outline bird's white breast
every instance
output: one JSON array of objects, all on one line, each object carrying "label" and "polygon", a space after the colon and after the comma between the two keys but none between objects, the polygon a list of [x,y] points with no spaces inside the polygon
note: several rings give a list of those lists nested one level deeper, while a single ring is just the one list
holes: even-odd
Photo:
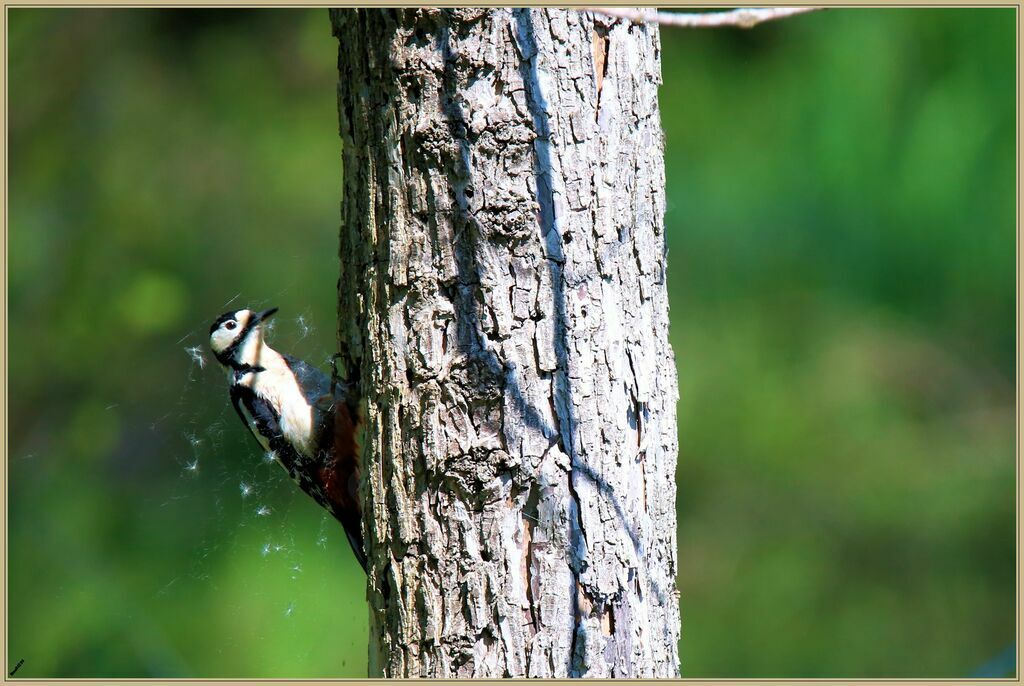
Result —
[{"label": "bird's white breast", "polygon": [[264,344],[259,352],[258,363],[265,370],[254,374],[246,374],[242,381],[272,406],[278,416],[280,430],[285,440],[299,452],[307,456],[312,456],[315,449],[313,434],[313,409],[307,401],[290,369],[282,357],[275,351]]}]

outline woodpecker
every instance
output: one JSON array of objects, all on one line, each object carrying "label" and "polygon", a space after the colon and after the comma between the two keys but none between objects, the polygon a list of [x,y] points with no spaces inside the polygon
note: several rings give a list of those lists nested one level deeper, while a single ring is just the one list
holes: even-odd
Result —
[{"label": "woodpecker", "polygon": [[210,346],[217,360],[228,372],[232,406],[264,451],[272,454],[304,492],[332,514],[343,526],[351,546],[364,571],[367,565],[361,530],[361,514],[357,495],[359,460],[356,434],[358,419],[358,401],[349,385],[331,379],[318,369],[300,360],[276,351],[265,342],[261,325],[278,310],[273,308],[259,312],[243,309],[227,312],[216,319],[210,330]]}]

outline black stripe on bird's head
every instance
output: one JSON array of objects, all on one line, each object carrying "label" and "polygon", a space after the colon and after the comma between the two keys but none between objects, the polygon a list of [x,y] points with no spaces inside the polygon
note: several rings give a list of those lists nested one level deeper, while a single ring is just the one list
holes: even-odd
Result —
[{"label": "black stripe on bird's head", "polygon": [[221,315],[211,326],[210,345],[218,361],[223,365],[234,368],[244,362],[240,358],[244,352],[245,343],[253,334],[260,331],[259,325],[273,315],[279,309],[275,307],[258,312],[244,309],[229,312]]}]

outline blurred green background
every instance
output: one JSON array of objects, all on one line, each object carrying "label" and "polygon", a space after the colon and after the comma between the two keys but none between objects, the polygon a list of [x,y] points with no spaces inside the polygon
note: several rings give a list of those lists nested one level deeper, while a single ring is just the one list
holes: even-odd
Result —
[{"label": "blurred green background", "polygon": [[[662,31],[672,334],[680,376],[679,547],[683,674],[690,677],[963,677],[1014,642],[1015,86],[1014,9],[846,10],[810,14],[748,31]],[[9,25],[9,658],[25,660],[18,677],[305,677],[366,675],[367,622],[362,577],[338,528],[256,453],[229,406],[223,378],[205,351],[208,323],[229,304],[279,305],[275,337],[298,355],[322,362],[332,352],[341,169],[335,98],[337,48],[325,10],[8,10]]]}]

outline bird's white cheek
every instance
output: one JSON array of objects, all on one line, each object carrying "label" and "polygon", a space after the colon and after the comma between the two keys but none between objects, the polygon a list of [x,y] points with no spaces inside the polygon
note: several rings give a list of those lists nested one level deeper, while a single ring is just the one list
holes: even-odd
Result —
[{"label": "bird's white cheek", "polygon": [[224,329],[219,329],[212,334],[210,341],[211,349],[216,353],[224,352],[234,341],[236,336],[236,332],[228,331]]}]

